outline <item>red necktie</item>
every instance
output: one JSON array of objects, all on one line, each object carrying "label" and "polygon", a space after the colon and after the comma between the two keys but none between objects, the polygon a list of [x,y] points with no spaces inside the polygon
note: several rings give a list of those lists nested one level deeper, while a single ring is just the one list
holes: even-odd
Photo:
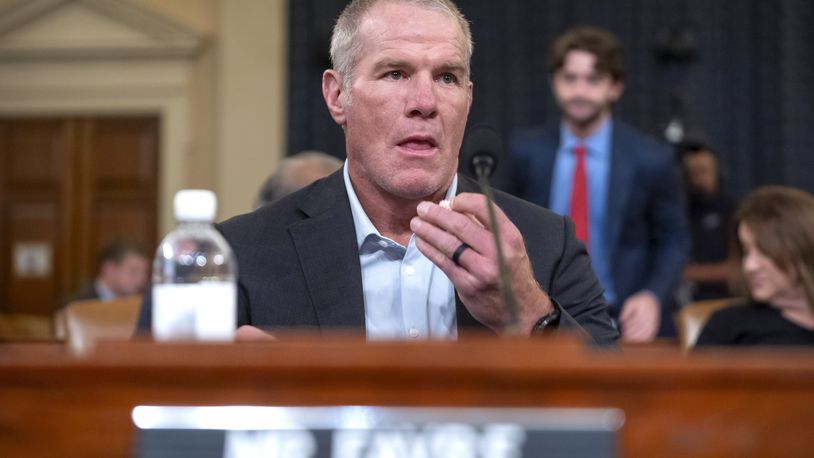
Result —
[{"label": "red necktie", "polygon": [[576,237],[584,242],[587,249],[589,246],[589,223],[588,196],[586,170],[585,159],[586,149],[584,145],[579,145],[574,148],[574,152],[576,157],[576,165],[573,177],[572,184],[571,205],[570,214],[574,222],[575,226]]}]

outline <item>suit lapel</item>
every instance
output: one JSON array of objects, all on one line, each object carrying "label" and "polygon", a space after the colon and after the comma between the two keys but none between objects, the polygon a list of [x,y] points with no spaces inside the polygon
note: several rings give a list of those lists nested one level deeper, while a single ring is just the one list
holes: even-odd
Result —
[{"label": "suit lapel", "polygon": [[635,172],[635,167],[621,127],[619,121],[614,121],[612,135],[612,144],[610,170],[610,176],[607,194],[606,214],[608,239],[607,243],[609,259],[613,259],[621,232],[625,211],[627,207]]},{"label": "suit lapel", "polygon": [[344,184],[342,169],[317,184],[313,190],[304,200],[300,208],[307,218],[290,226],[289,230],[302,267],[309,293],[316,312],[320,328],[339,327],[365,329],[365,316],[360,264],[352,214]]}]

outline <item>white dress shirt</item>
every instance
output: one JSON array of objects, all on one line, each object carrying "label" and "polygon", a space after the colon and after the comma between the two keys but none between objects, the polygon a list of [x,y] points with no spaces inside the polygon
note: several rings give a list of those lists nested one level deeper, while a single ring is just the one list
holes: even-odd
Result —
[{"label": "white dress shirt", "polygon": [[[350,180],[347,161],[344,166],[344,180],[352,212],[359,251],[365,307],[365,315],[367,338],[371,340],[396,339],[457,339],[455,292],[452,284],[445,274],[419,251],[415,244],[415,233],[411,237],[406,248],[389,238],[383,237],[372,223],[359,202]],[[447,200],[456,194],[457,184],[457,174],[446,194]]]}]

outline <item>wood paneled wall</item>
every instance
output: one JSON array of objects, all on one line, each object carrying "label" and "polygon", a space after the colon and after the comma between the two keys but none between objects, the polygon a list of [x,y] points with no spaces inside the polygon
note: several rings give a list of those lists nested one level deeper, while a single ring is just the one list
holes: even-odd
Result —
[{"label": "wood paneled wall", "polygon": [[96,254],[100,247],[113,237],[129,237],[142,243],[151,251],[157,244],[157,203],[159,124],[157,117],[120,118],[116,117],[0,119],[0,280],[0,312],[15,313],[50,314],[64,297],[92,281],[96,270]]}]

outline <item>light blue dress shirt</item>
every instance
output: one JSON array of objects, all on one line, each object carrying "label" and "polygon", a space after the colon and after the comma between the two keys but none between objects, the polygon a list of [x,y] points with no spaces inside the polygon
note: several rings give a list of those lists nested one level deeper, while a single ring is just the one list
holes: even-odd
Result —
[{"label": "light blue dress shirt", "polygon": [[612,136],[612,119],[608,118],[592,135],[583,140],[572,133],[565,123],[561,123],[560,132],[560,144],[556,154],[551,191],[550,210],[563,215],[570,215],[570,206],[573,176],[576,165],[575,147],[582,142],[586,148],[586,170],[588,185],[589,227],[589,252],[594,270],[605,291],[605,298],[609,304],[615,303],[616,295],[614,289],[606,227],[606,222],[609,175],[611,162]]},{"label": "light blue dress shirt", "polygon": [[[347,160],[343,169],[345,185],[350,203],[359,251],[364,299],[367,338],[371,340],[394,339],[457,339],[456,309],[454,287],[446,275],[417,249],[413,233],[406,248],[389,238],[383,237],[370,220],[360,203],[349,178]],[[447,200],[456,194],[457,184],[456,174],[446,196]]]}]

